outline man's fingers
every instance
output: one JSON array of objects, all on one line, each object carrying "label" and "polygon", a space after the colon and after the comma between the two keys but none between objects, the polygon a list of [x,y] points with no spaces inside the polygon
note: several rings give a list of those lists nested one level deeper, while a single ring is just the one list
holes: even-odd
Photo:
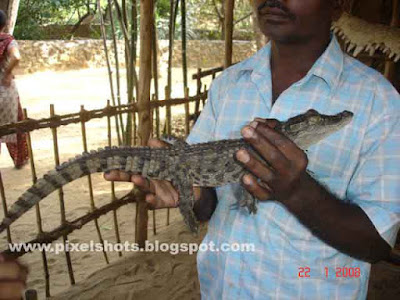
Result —
[{"label": "man's fingers", "polygon": [[247,169],[258,178],[259,178],[265,182],[273,184],[275,179],[275,176],[273,170],[272,170],[267,166],[263,163],[261,163],[258,159],[254,157],[247,151],[243,149],[240,149],[236,154],[236,158],[241,162],[242,162]]},{"label": "man's fingers", "polygon": [[279,123],[279,121],[275,119],[269,119],[255,118],[254,121],[264,124],[270,127],[271,128],[275,128]]},{"label": "man's fingers", "polygon": [[153,193],[153,195],[156,191],[155,185],[153,181],[139,175],[132,175],[131,177],[131,181],[144,192],[147,193]]},{"label": "man's fingers", "polygon": [[107,173],[104,173],[104,178],[109,181],[123,181],[127,182],[131,181],[131,175],[128,174],[128,173],[116,170],[113,170]]},{"label": "man's fingers", "polygon": [[[273,143],[271,140],[265,138],[255,127],[257,127],[262,124],[252,124],[251,126],[247,126],[242,129],[242,134],[245,140],[252,144],[252,145],[261,156],[271,165],[274,170],[281,172],[287,169],[290,163],[280,150],[276,145],[276,142]],[[270,127],[264,126],[265,127],[263,131],[273,131]]]},{"label": "man's fingers", "polygon": [[164,148],[168,147],[168,144],[158,139],[152,139],[154,138],[150,139],[149,138],[148,145],[149,147],[160,148]]},{"label": "man's fingers", "polygon": [[262,183],[263,187],[258,183],[255,177],[249,174],[245,174],[247,175],[244,175],[242,180],[244,184],[244,186],[253,196],[262,201],[268,200],[272,200],[273,199],[273,195],[270,188],[264,183]]}]

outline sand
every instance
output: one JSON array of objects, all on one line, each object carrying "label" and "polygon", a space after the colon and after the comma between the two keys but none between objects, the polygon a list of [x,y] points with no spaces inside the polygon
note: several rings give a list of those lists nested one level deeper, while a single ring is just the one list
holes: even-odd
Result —
[{"label": "sand", "polygon": [[[107,73],[106,69],[89,69],[85,70],[60,72],[44,72],[27,75],[18,75],[16,79],[23,107],[27,107],[29,118],[41,118],[49,116],[49,105],[54,103],[56,114],[62,114],[78,112],[82,104],[87,109],[103,108],[110,97]],[[6,191],[7,205],[12,204],[32,183],[31,171],[29,165],[20,170],[15,169],[4,145],[2,145],[2,152],[0,156],[0,167]],[[66,186],[64,190],[66,214],[67,220],[73,220],[87,213],[90,209],[90,200],[87,178],[82,178]],[[34,159],[38,178],[55,167],[51,129],[42,129],[32,132]],[[61,163],[83,151],[80,123],[58,128],[58,141]],[[106,266],[102,252],[72,252],[71,257],[76,282],[80,282],[90,274]],[[70,287],[65,254],[47,253],[49,267],[52,296]],[[40,299],[44,298],[45,283],[41,252],[35,252],[23,256],[20,260],[29,266],[30,270],[27,287],[38,290]],[[157,231],[166,234],[164,238],[172,241],[186,237],[184,229],[178,226],[182,226],[182,220],[178,211],[174,208],[171,212],[171,227],[166,226],[166,210],[156,211]],[[36,237],[37,232],[35,211],[31,210],[11,226],[13,242],[24,242]],[[48,231],[60,225],[60,207],[58,194],[54,193],[40,203],[44,230]],[[105,119],[91,121],[86,124],[89,150],[107,146],[107,123]],[[122,241],[134,242],[134,230],[135,204],[130,204],[118,210],[119,227]],[[111,202],[110,183],[102,179],[102,174],[96,174],[92,177],[96,207]],[[99,242],[93,221],[69,236],[69,243]],[[103,239],[112,242],[116,242],[112,212],[98,219]],[[182,289],[186,289],[183,278],[187,281],[188,274],[193,275],[193,283],[197,280],[196,274],[189,273],[195,270],[195,255],[174,256],[178,262],[182,260],[190,263],[179,266],[176,270],[187,269],[177,281],[182,282]],[[172,97],[183,97],[181,69],[174,69]],[[143,281],[168,287],[168,275],[165,284],[159,279],[161,275],[150,273],[141,275]],[[133,188],[131,183],[116,183],[117,197],[123,196]],[[149,253],[147,260],[152,261],[153,266],[163,272],[164,268],[158,268],[159,256],[167,263],[167,256],[158,253],[154,258]],[[7,244],[6,235],[2,234],[0,238],[0,249],[5,249]],[[153,214],[149,212],[149,238],[153,238],[152,221]],[[184,111],[183,105],[172,109],[173,115],[181,115]],[[117,253],[108,253],[110,262],[120,261]],[[176,121],[174,125],[179,128],[179,134],[183,131],[182,122]],[[190,81],[191,95],[196,90],[194,81]],[[166,85],[166,78],[160,78],[160,87]],[[139,257],[138,262],[139,274],[144,267],[140,267],[142,256]],[[113,144],[118,144],[114,133]],[[124,254],[136,255],[128,251]],[[189,74],[196,73],[193,68]],[[174,283],[175,290],[180,288]],[[102,290],[101,286],[97,286],[97,290]],[[210,81],[203,81],[209,86]],[[165,113],[161,109],[161,117]]]}]

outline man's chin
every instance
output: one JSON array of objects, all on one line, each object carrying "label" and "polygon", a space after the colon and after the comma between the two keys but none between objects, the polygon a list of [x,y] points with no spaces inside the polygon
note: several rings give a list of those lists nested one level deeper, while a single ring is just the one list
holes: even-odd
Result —
[{"label": "man's chin", "polygon": [[269,38],[269,40],[285,44],[296,43],[300,43],[306,39],[294,33],[290,30],[284,30],[284,28],[272,28],[272,26],[267,29],[267,28],[261,30],[263,34]]}]

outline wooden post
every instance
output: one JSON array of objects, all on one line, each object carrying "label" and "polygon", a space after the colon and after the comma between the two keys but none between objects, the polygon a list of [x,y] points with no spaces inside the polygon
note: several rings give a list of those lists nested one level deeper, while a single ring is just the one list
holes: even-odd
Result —
[{"label": "wooden post", "polygon": [[[201,74],[202,70],[203,69],[199,68],[197,70],[197,76],[196,80],[197,84],[197,88],[196,95],[200,95],[201,93],[202,84],[201,79]],[[195,109],[194,114],[195,118],[197,118],[199,114],[200,108],[200,99],[197,99],[195,105]]]},{"label": "wooden post", "polygon": [[185,102],[185,133],[186,137],[188,136],[190,132],[190,128],[189,123],[190,123],[189,119],[190,115],[189,106],[189,87],[185,88],[185,93],[184,97],[186,101]]},{"label": "wooden post", "polygon": [[[60,164],[59,153],[58,142],[57,129],[58,128],[55,127],[51,128],[53,140],[54,155],[55,165],[57,168]],[[58,189],[59,195],[59,199],[61,219],[61,225],[65,224],[67,222],[66,217],[64,197],[64,193],[62,187]],[[75,283],[74,275],[72,266],[72,262],[69,251],[65,251],[66,259],[71,286],[72,285],[76,284]],[[50,106],[50,117],[55,117],[55,111],[54,106],[52,103]],[[68,242],[68,237],[67,235],[63,235],[63,239],[64,245]]]},{"label": "wooden post", "polygon": [[[121,243],[121,240],[119,230],[118,218],[117,214],[117,210],[113,210],[113,216],[114,226],[116,238],[117,243]],[[107,117],[107,126],[108,146],[111,147],[112,145],[112,139],[111,122],[111,118],[108,114]],[[115,192],[115,182],[111,180],[111,201],[113,202],[117,200],[117,198]],[[108,100],[107,103],[107,108],[110,108],[110,100]],[[119,251],[118,250],[118,254],[121,258],[123,252]]]},{"label": "wooden post", "polygon": [[[30,162],[32,181],[34,185],[37,181],[37,177],[34,159],[34,157],[30,132],[27,132],[27,143]],[[44,272],[45,282],[45,291],[46,297],[50,297],[50,275],[49,271],[46,251],[42,251],[42,260]],[[43,233],[42,222],[40,209],[40,205],[38,202],[35,206],[38,231],[39,236]],[[23,109],[24,115],[24,119],[28,119],[28,114],[27,109]]]},{"label": "wooden post", "polygon": [[[104,21],[101,8],[100,0],[97,0],[98,9],[99,11],[101,31],[103,41],[103,45],[105,53],[108,72],[109,78],[110,93],[111,95],[113,106],[116,106],[115,95],[114,91],[113,78],[111,64],[109,59],[107,43],[107,36],[105,28]],[[122,139],[118,122],[118,118],[116,114],[115,119],[116,127],[118,140],[118,144],[121,145],[122,143]],[[123,130],[123,124],[121,124],[121,130]],[[111,6],[110,9],[112,9]]]},{"label": "wooden post", "polygon": [[188,73],[187,66],[187,48],[186,19],[186,2],[185,0],[181,0],[181,17],[182,37],[182,64],[183,76],[183,80],[184,94],[186,91],[186,89],[188,85],[188,76],[187,71]]},{"label": "wooden post", "polygon": [[[3,209],[4,215],[5,218],[8,214],[7,202],[6,199],[4,186],[2,178],[1,171],[0,172],[0,194],[2,202]],[[10,228],[9,226],[6,231],[7,231],[7,239],[8,243],[12,243]]]},{"label": "wooden post", "polygon": [[[390,26],[393,27],[397,27],[399,22],[399,0],[393,0],[392,5],[392,17]],[[385,63],[385,67],[384,76],[390,81],[394,80],[393,79],[394,74],[395,70],[395,63],[392,61],[386,61]]]},{"label": "wooden post", "polygon": [[224,68],[228,68],[232,63],[232,52],[233,52],[232,48],[233,32],[233,27],[234,5],[234,0],[225,0],[225,57]]},{"label": "wooden post", "polygon": [[[84,105],[81,105],[81,109],[80,113],[81,119],[81,128],[83,147],[84,152],[86,153],[88,152],[87,141],[86,129],[85,122],[86,122]],[[91,212],[92,212],[96,209],[94,199],[93,187],[92,183],[91,174],[87,174],[88,182],[89,194],[90,200],[90,204]],[[98,221],[98,219],[95,219],[94,221],[96,229],[99,239],[103,246],[103,253],[106,263],[109,264],[109,261],[108,256],[105,250],[104,243]]]},{"label": "wooden post", "polygon": [[[150,94],[151,72],[152,44],[153,25],[154,7],[154,0],[140,0],[140,14],[141,18],[140,27],[140,65],[139,88],[139,97],[138,101],[139,115],[139,140],[141,146],[146,146],[151,133],[150,106]],[[144,197],[140,197],[138,206],[137,231],[136,241],[142,248],[147,239],[148,215],[147,206]]]}]

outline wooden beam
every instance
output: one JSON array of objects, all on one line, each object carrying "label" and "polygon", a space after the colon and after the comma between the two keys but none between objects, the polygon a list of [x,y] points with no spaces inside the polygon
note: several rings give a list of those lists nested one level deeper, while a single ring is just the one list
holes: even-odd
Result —
[{"label": "wooden beam", "polygon": [[225,59],[224,66],[225,68],[229,67],[232,63],[233,43],[233,28],[234,6],[234,0],[225,0]]},{"label": "wooden beam", "polygon": [[20,0],[9,0],[7,15],[8,13],[8,21],[7,30],[9,34],[13,34],[14,29],[16,22],[18,14],[18,11]]},{"label": "wooden beam", "polygon": [[[393,0],[392,5],[392,16],[390,26],[393,27],[397,27],[399,22],[399,0]],[[395,63],[392,61],[387,61],[385,64],[385,68],[384,75],[387,79],[393,83],[393,81],[395,70]]]},{"label": "wooden beam", "polygon": [[[140,54],[139,97],[138,105],[139,109],[139,142],[141,146],[146,146],[151,133],[150,102],[150,87],[152,72],[151,64],[152,56],[152,36],[153,32],[154,0],[140,0],[140,14],[141,18],[140,27]],[[146,202],[144,200],[144,194],[139,200],[137,208],[138,210],[138,217],[136,221],[137,231],[136,241],[142,248],[147,238],[148,214]]]}]

